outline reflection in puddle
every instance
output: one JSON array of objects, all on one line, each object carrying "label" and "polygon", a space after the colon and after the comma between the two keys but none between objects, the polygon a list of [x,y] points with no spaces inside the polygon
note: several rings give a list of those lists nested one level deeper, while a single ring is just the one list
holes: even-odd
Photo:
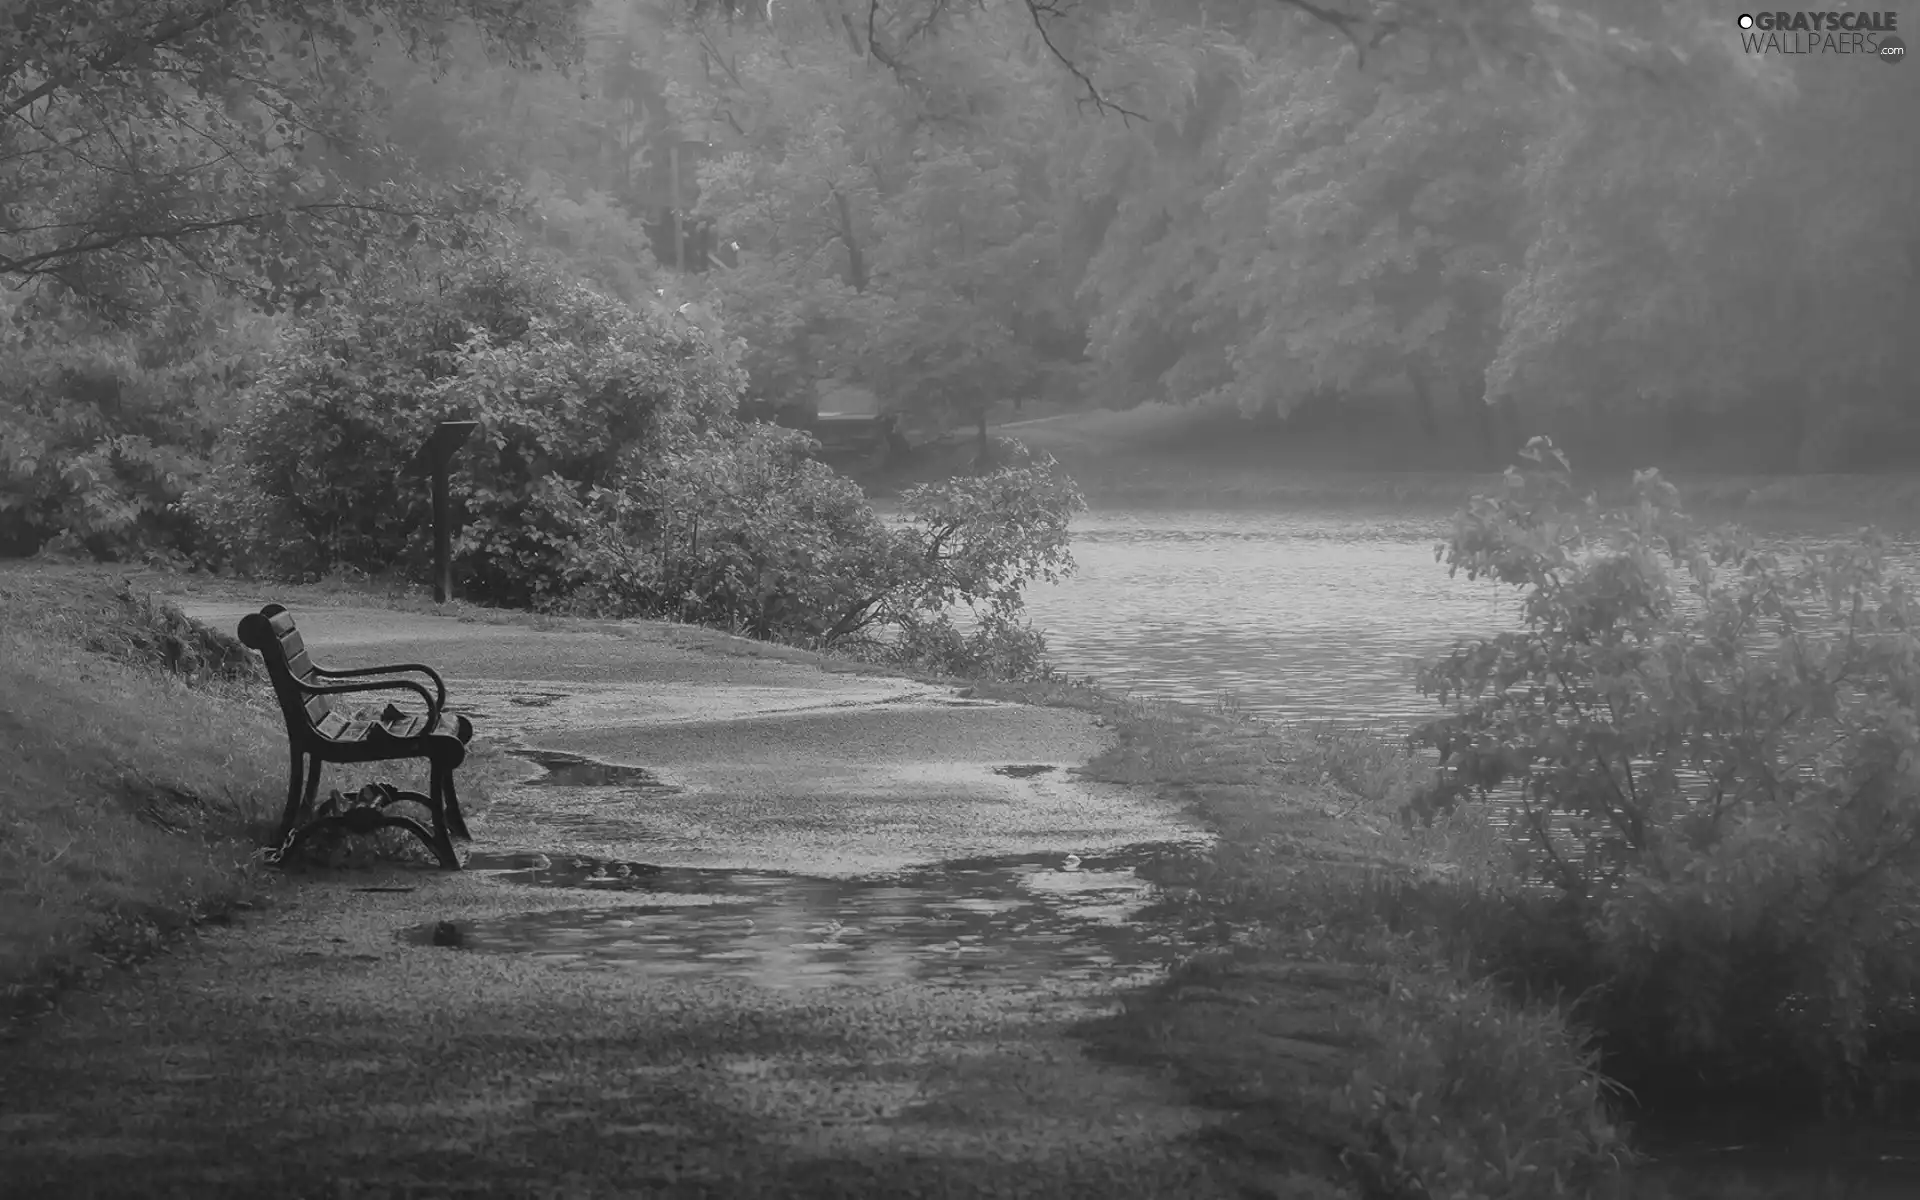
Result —
[{"label": "reflection in puddle", "polygon": [[[949,863],[876,879],[850,880],[656,866],[537,855],[474,855],[467,866],[516,883],[636,893],[647,900],[630,906],[524,914],[460,925],[461,945],[472,951],[528,954],[565,967],[635,970],[654,977],[727,976],[777,988],[896,982],[1049,986],[1158,972],[1178,951],[1170,931],[1129,920],[1152,898],[1152,885],[1138,871],[1165,847],[1141,846],[1063,866],[1059,855]],[[419,945],[432,940],[432,926],[404,935]]]}]

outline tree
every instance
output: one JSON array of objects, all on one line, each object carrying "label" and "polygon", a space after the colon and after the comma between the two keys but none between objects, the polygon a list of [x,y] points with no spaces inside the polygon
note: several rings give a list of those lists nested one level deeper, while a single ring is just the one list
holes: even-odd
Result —
[{"label": "tree", "polygon": [[1920,98],[1911,72],[1852,70],[1823,59],[1748,77],[1704,81],[1691,106],[1636,104],[1628,97],[1567,107],[1528,153],[1529,206],[1537,231],[1503,313],[1503,339],[1488,376],[1489,391],[1527,406],[1535,426],[1595,441],[1608,430],[1664,433],[1670,447],[1717,442],[1746,463],[1789,469],[1827,469],[1870,460],[1874,431],[1882,451],[1915,449],[1910,381],[1916,362],[1909,330],[1920,317],[1912,282],[1920,244],[1920,159],[1901,151],[1900,124]]},{"label": "tree", "polygon": [[980,423],[991,406],[1044,388],[1047,361],[1078,352],[1078,322],[1065,314],[1071,294],[1052,280],[1058,245],[1047,153],[1062,125],[1045,100],[1055,90],[1036,56],[1022,49],[1027,32],[999,16],[933,0],[924,4],[856,9],[827,2],[799,7],[772,22],[695,21],[665,43],[660,69],[690,131],[723,129],[730,152],[701,168],[699,211],[741,247],[737,266],[708,281],[746,344],[755,391],[764,398],[806,400],[820,381],[837,377],[864,384],[892,402],[940,423]]},{"label": "tree", "polygon": [[382,93],[367,76],[371,55],[388,46],[430,71],[441,68],[449,41],[462,28],[475,31],[496,61],[536,70],[574,55],[576,0],[349,0],[323,7],[283,0],[23,0],[0,28],[0,278],[45,284],[100,311],[133,313],[149,298],[178,296],[196,279],[211,279],[269,303],[283,303],[345,276],[375,246],[461,237],[459,218],[486,209],[490,197],[472,181],[463,188],[422,189],[375,137]]}]

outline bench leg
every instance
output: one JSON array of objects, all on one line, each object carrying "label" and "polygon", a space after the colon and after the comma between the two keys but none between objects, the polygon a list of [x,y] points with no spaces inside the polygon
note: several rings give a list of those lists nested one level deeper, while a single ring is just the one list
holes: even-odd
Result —
[{"label": "bench leg", "polygon": [[316,755],[306,765],[304,790],[302,786],[303,754],[297,749],[291,749],[288,798],[280,827],[274,842],[275,847],[284,846],[302,816],[311,810],[317,794],[322,762]]},{"label": "bench leg", "polygon": [[445,773],[443,789],[443,799],[447,820],[447,825],[453,836],[465,841],[472,841],[471,837],[462,815],[454,782],[453,772],[450,768]]},{"label": "bench leg", "polygon": [[433,817],[431,847],[443,869],[458,870],[462,866],[449,834],[448,803],[451,791],[451,769],[436,761],[432,764],[430,776],[430,805]]}]

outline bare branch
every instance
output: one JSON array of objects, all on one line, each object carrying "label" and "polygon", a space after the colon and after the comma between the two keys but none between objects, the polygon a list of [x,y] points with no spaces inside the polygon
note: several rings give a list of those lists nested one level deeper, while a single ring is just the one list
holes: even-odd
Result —
[{"label": "bare branch", "polygon": [[1053,42],[1044,17],[1059,17],[1060,11],[1053,0],[1024,0],[1035,28],[1050,54],[1078,80],[1087,94],[1085,99],[1090,100],[1098,112],[1112,112],[1122,117],[1123,121],[1132,119],[1149,120],[1144,114],[1126,108],[1105,98],[1098,90],[1089,76]]},{"label": "bare branch", "polygon": [[388,216],[416,218],[433,215],[425,211],[343,201],[330,201],[200,220],[187,220],[160,227],[137,227],[86,236],[68,245],[15,258],[0,258],[0,276],[50,274],[61,263],[133,242],[148,241],[171,243],[199,234],[256,225],[272,216],[296,214],[323,217],[342,212],[375,213]]}]

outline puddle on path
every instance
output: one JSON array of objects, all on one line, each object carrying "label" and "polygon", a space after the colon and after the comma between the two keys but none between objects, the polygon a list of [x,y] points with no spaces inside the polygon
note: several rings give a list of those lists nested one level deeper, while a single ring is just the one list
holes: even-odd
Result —
[{"label": "puddle on path", "polygon": [[[459,945],[470,952],[527,954],[564,967],[629,971],[653,978],[725,976],[779,989],[904,982],[958,985],[990,983],[1038,988],[1136,977],[1163,969],[1179,950],[1171,929],[1129,920],[1154,894],[1143,873],[1172,847],[1149,845],[1083,858],[1059,854],[954,862],[873,878],[852,880],[660,866],[548,855],[473,855],[467,867],[515,883],[634,894],[634,905],[523,914],[459,924]],[[433,944],[436,925],[424,925],[401,935],[415,945]]]},{"label": "puddle on path", "polygon": [[1051,764],[1026,764],[1022,765],[1005,765],[992,768],[994,774],[1012,778],[1030,778],[1043,774],[1055,771],[1057,767]]},{"label": "puddle on path", "polygon": [[644,768],[606,763],[565,752],[528,748],[517,748],[506,751],[510,755],[543,767],[545,773],[516,786],[531,787],[578,787],[587,788],[666,789],[658,777]]}]

